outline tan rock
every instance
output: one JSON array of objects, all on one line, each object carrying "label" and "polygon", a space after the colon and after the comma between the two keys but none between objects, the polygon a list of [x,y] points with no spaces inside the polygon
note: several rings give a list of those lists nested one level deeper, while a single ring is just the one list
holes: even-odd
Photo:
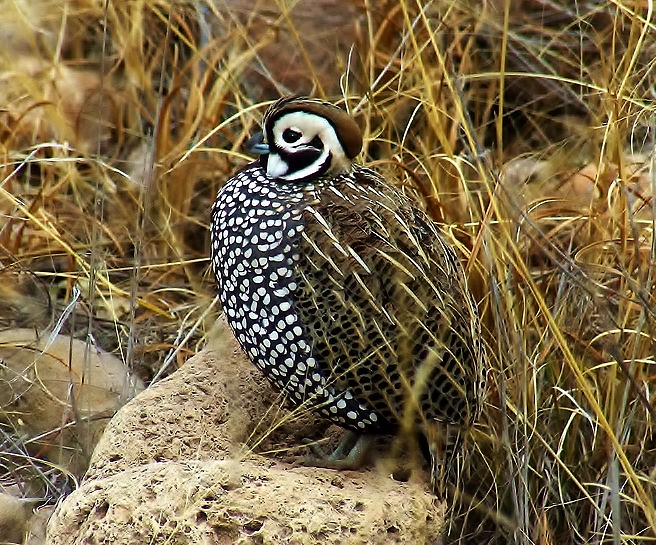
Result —
[{"label": "tan rock", "polygon": [[48,526],[48,544],[53,545],[80,543],[148,543],[160,542],[221,544],[234,543],[435,543],[443,526],[443,508],[420,478],[402,484],[378,469],[339,472],[316,468],[293,467],[274,458],[248,454],[242,443],[263,450],[300,445],[302,437],[324,435],[326,424],[309,415],[300,416],[279,408],[282,401],[240,351],[224,322],[210,335],[215,341],[170,377],[146,390],[121,409],[107,428],[94,453],[82,486],[58,506]]},{"label": "tan rock", "polygon": [[281,399],[258,370],[245,358],[225,322],[221,321],[209,337],[215,339],[210,347],[189,360],[171,376],[152,386],[121,409],[111,421],[95,449],[85,481],[107,476],[129,468],[157,461],[198,459],[224,459],[242,451],[242,443],[261,451],[275,443],[298,444],[318,428],[325,429],[327,424],[308,414],[303,421],[292,417],[288,411],[281,409]]},{"label": "tan rock", "polygon": [[48,521],[54,510],[54,506],[48,505],[40,508],[35,511],[28,521],[26,535],[23,544],[26,545],[42,545],[46,544],[46,529]]},{"label": "tan rock", "polygon": [[58,507],[49,525],[49,545],[83,543],[92,544],[109,543],[131,545],[135,543],[223,544],[234,543],[290,544],[397,543],[435,543],[440,527],[434,496],[414,485],[399,483],[374,472],[346,472],[338,484],[331,484],[332,472],[310,468],[291,468],[258,457],[237,462],[228,460],[154,463],[130,469],[103,479],[88,481]]},{"label": "tan rock", "polygon": [[61,335],[50,338],[45,334],[38,336],[33,329],[16,328],[0,332],[0,408],[0,421],[10,425],[17,432],[34,439],[30,444],[39,455],[65,468],[76,475],[82,475],[87,467],[87,460],[109,419],[119,407],[137,391],[143,390],[143,385],[131,376],[123,363],[111,354],[91,348],[88,352],[84,342]]},{"label": "tan rock", "polygon": [[26,507],[19,499],[11,495],[4,493],[0,493],[0,543],[22,543],[27,521],[26,514]]},{"label": "tan rock", "polygon": [[[364,12],[358,2],[338,2],[334,0],[301,0],[289,5],[272,2],[258,2],[254,0],[228,0],[217,5],[217,9],[223,12],[223,21],[237,21],[252,42],[258,44],[257,60],[249,63],[244,75],[244,84],[253,98],[275,97],[290,92],[302,94],[318,94],[317,83],[329,94],[340,93],[340,79],[346,71],[351,48],[355,48],[355,59],[364,52],[359,27],[365,23]],[[348,71],[351,78],[350,85],[354,84],[360,72],[360,63],[353,59]],[[232,30],[231,25],[220,24],[214,31],[219,35]],[[378,13],[372,9],[374,18]]]}]

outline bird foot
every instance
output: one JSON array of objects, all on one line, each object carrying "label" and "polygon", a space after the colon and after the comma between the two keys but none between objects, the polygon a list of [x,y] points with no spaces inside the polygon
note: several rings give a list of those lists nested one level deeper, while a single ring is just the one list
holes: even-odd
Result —
[{"label": "bird foot", "polygon": [[283,459],[286,463],[296,466],[313,467],[319,467],[328,469],[343,470],[356,470],[361,468],[367,460],[370,448],[374,440],[374,436],[368,435],[359,435],[353,432],[347,431],[344,435],[340,443],[333,453],[327,455],[317,442],[307,442],[307,446],[312,450],[313,455],[307,456],[290,456]]}]

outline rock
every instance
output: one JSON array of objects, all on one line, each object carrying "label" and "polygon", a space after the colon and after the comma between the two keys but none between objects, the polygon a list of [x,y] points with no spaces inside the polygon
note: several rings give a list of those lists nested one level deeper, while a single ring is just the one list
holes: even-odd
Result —
[{"label": "rock", "polygon": [[241,352],[224,321],[208,336],[215,340],[168,378],[146,390],[121,409],[107,427],[94,452],[89,469],[80,488],[59,504],[48,525],[48,545],[161,542],[218,544],[231,543],[435,543],[443,526],[443,506],[436,502],[424,479],[398,482],[379,469],[337,472],[328,469],[295,467],[274,458],[249,453],[243,444],[265,451],[300,444],[303,437],[325,435],[326,424],[310,415],[300,416],[280,408],[281,400]]},{"label": "rock", "polygon": [[[263,451],[277,443],[296,445],[318,428],[325,428],[327,424],[310,415],[304,422],[291,418],[288,412],[280,409],[281,401],[264,377],[243,355],[226,323],[222,321],[209,336],[214,339],[212,346],[190,359],[172,375],[149,388],[122,408],[109,423],[93,454],[85,480],[97,479],[137,466],[157,461],[200,459],[226,459],[241,452],[244,442]],[[292,420],[291,425],[285,425],[284,420]]]},{"label": "rock", "polygon": [[[293,7],[273,2],[259,3],[252,0],[226,0],[215,7],[222,13],[214,30],[214,37],[234,32],[232,25],[237,20],[240,24],[240,32],[245,32],[251,41],[258,44],[257,56],[245,66],[238,67],[244,69],[243,82],[251,98],[260,100],[280,96],[283,88],[287,93],[316,94],[318,85],[330,95],[340,93],[340,81],[347,69],[348,60],[352,47],[356,51],[348,70],[350,77],[349,86],[356,86],[362,70],[358,55],[366,55],[360,29],[365,25],[365,13],[359,3],[330,0],[301,0],[296,2]],[[379,14],[376,10],[372,10],[372,18]]]},{"label": "rock", "polygon": [[28,521],[26,535],[23,545],[46,545],[46,529],[48,521],[54,510],[54,506],[48,505],[40,508],[35,511]]},{"label": "rock", "polygon": [[332,472],[310,468],[293,468],[258,457],[241,461],[219,460],[161,462],[135,467],[108,477],[86,482],[58,507],[49,525],[49,545],[112,543],[116,545],[131,545],[135,543],[221,544],[236,543],[286,544],[405,543],[434,543],[439,537],[440,524],[433,497],[427,492],[407,483],[399,483],[373,472],[346,472],[340,486],[331,485]]},{"label": "rock", "polygon": [[51,323],[53,316],[53,306],[45,283],[30,271],[10,266],[2,266],[0,270],[0,329],[27,328],[46,329]]},{"label": "rock", "polygon": [[115,356],[92,348],[87,355],[85,342],[60,335],[51,339],[45,334],[38,336],[33,329],[16,328],[0,332],[0,408],[0,421],[9,424],[18,434],[37,439],[29,443],[39,455],[77,475],[82,475],[87,467],[88,458],[108,421],[118,408],[137,391],[144,390],[141,382],[130,375],[125,365]]},{"label": "rock", "polygon": [[27,521],[25,505],[19,499],[11,495],[4,493],[0,493],[0,541],[3,543],[22,543]]}]

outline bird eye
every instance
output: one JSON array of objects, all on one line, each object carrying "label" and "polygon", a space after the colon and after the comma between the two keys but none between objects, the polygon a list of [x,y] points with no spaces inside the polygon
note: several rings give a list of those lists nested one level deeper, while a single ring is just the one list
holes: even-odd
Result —
[{"label": "bird eye", "polygon": [[283,139],[286,143],[293,143],[297,141],[302,135],[302,133],[296,130],[289,128],[288,128],[283,131],[282,137]]}]

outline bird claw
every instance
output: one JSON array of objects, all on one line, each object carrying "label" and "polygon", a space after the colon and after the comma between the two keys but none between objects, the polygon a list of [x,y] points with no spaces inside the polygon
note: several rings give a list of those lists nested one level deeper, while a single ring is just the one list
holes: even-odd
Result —
[{"label": "bird claw", "polygon": [[373,436],[365,435],[358,435],[352,432],[346,432],[339,445],[332,454],[327,455],[316,441],[304,440],[305,445],[312,450],[314,455],[306,456],[289,456],[283,459],[284,462],[296,467],[318,467],[327,469],[344,470],[353,470],[361,468],[366,460],[373,441]]}]

